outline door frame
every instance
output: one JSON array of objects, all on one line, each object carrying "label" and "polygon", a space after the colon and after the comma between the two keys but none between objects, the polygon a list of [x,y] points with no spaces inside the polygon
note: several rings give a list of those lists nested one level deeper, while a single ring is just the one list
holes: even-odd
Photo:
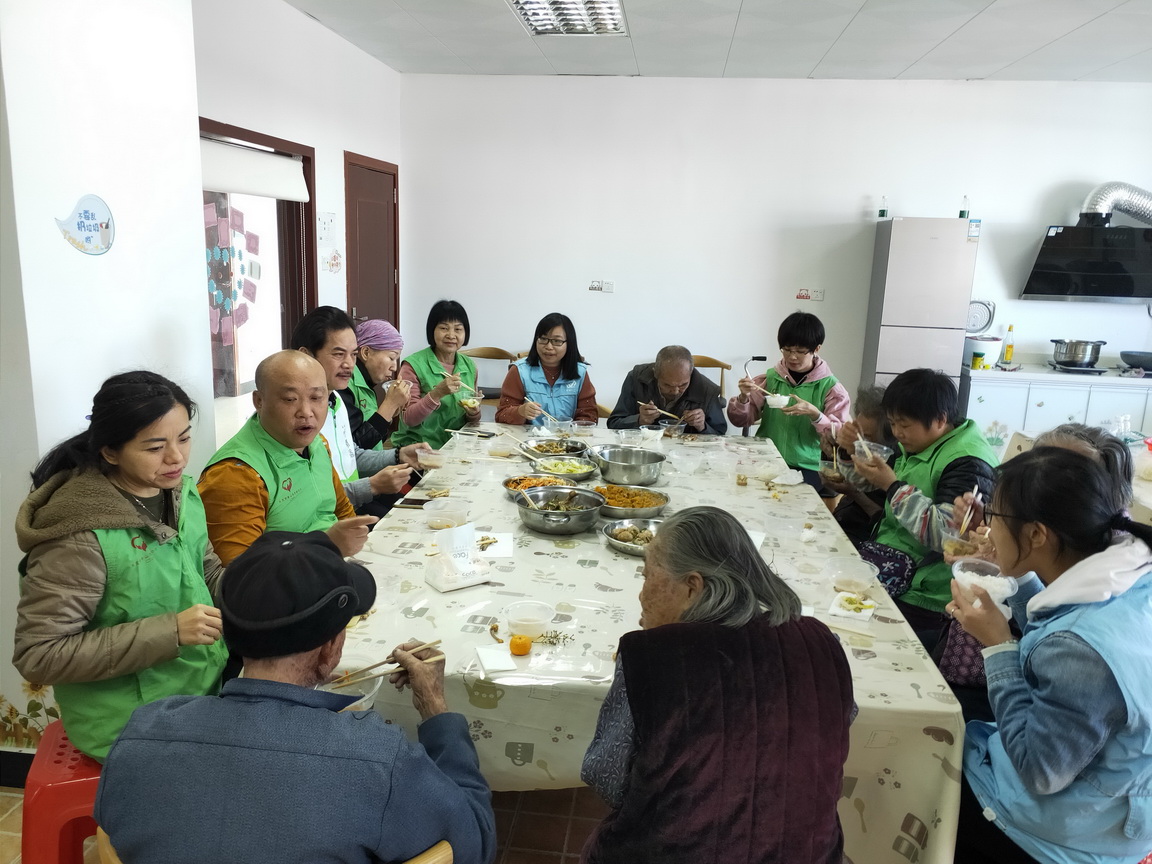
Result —
[{"label": "door frame", "polygon": [[[399,330],[400,322],[399,284],[398,276],[399,266],[399,213],[398,206],[399,188],[398,165],[345,150],[344,152],[346,253],[349,261],[353,260],[357,247],[356,232],[352,230],[356,215],[348,180],[348,168],[354,166],[392,175],[395,194],[393,208],[393,216],[395,228],[392,240],[395,265],[392,300],[397,321],[392,322]],[[346,310],[351,310],[350,287],[346,283]]]},{"label": "door frame", "polygon": [[317,248],[315,206],[315,148],[251,130],[199,117],[201,137],[252,145],[282,155],[300,158],[309,200],[305,202],[277,201],[280,240],[279,245],[282,345],[287,346],[295,326],[304,315],[317,306]]}]

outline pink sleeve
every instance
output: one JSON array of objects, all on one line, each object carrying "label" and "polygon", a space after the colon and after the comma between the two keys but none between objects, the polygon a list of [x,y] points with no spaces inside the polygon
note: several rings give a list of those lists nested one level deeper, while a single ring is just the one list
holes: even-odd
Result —
[{"label": "pink sleeve", "polygon": [[407,405],[403,411],[403,421],[408,426],[416,426],[423,422],[431,413],[439,407],[439,403],[434,400],[429,396],[422,396],[418,378],[414,370],[409,363],[405,361],[401,364],[397,377],[407,381],[412,385]]},{"label": "pink sleeve", "polygon": [[838,428],[851,419],[850,410],[851,401],[848,393],[841,383],[837,383],[826,395],[821,416],[812,423],[814,428],[820,436],[831,431],[833,421]]},{"label": "pink sleeve", "polygon": [[[752,425],[761,419],[764,401],[764,394],[754,389],[748,396],[749,401],[745,403],[740,403],[738,395],[731,398],[728,403],[727,413],[729,421],[735,426],[743,427]],[[753,378],[753,382],[759,387],[763,387],[766,381],[766,375],[758,375]]]}]

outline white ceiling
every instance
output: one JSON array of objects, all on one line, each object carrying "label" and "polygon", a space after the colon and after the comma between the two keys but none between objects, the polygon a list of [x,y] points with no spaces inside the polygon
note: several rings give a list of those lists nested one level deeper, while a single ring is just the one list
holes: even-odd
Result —
[{"label": "white ceiling", "polygon": [[629,36],[530,36],[505,0],[286,0],[356,46],[399,72],[502,75],[577,75],[776,78],[1064,80],[1152,82],[1152,0],[623,0]]}]

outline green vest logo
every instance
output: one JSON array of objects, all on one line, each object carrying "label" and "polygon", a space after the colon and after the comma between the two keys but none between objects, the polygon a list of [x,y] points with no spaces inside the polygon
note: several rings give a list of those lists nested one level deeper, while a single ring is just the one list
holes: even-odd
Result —
[{"label": "green vest logo", "polygon": [[292,478],[287,478],[282,484],[282,489],[287,492],[291,491],[292,485]]},{"label": "green vest logo", "polygon": [[131,544],[133,548],[143,551],[147,551],[147,543],[138,536],[134,536],[131,540]]}]

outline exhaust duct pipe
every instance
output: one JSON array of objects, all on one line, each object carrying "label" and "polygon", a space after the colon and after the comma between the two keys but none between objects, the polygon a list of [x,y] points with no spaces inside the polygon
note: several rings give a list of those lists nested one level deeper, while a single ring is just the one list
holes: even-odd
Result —
[{"label": "exhaust duct pipe", "polygon": [[1108,226],[1114,212],[1124,213],[1144,223],[1152,224],[1152,193],[1131,184],[1113,181],[1099,185],[1089,193],[1082,204],[1080,218],[1077,224],[1079,227]]}]

